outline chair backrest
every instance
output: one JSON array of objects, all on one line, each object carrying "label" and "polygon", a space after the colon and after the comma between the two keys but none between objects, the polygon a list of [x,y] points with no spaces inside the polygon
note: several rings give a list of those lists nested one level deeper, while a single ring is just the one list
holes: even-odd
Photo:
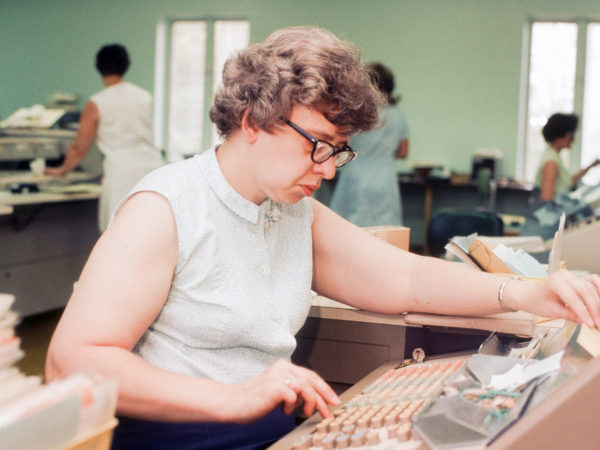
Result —
[{"label": "chair backrest", "polygon": [[504,229],[503,222],[499,214],[491,211],[487,211],[466,209],[443,209],[434,213],[429,222],[427,232],[427,246],[429,254],[436,256],[440,256],[444,251],[444,247],[453,236],[466,236],[476,232],[480,235],[485,236],[502,236]]}]

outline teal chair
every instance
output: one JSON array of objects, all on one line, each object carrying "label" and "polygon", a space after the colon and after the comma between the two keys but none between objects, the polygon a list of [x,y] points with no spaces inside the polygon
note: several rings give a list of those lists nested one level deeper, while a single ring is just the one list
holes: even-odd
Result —
[{"label": "teal chair", "polygon": [[428,253],[433,256],[440,256],[445,252],[444,247],[453,236],[465,236],[475,233],[485,236],[503,236],[504,225],[500,215],[492,211],[468,209],[442,209],[437,211],[432,215],[427,228],[427,245]]}]

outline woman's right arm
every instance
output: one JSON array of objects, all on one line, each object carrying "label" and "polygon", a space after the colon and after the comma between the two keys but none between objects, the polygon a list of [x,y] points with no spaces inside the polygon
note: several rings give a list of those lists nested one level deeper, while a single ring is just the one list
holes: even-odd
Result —
[{"label": "woman's right arm", "polygon": [[574,174],[573,174],[571,178],[572,186],[573,188],[577,187],[577,185],[581,180],[587,173],[588,171],[597,166],[600,165],[600,158],[596,159],[591,163],[587,166],[581,169]]},{"label": "woman's right arm", "polygon": [[81,115],[80,122],[76,136],[73,141],[68,150],[62,165],[58,167],[50,167],[45,169],[45,174],[55,176],[64,176],[80,164],[89,151],[96,138],[100,117],[98,109],[95,103],[90,100],[85,105]]},{"label": "woman's right arm", "polygon": [[[87,262],[51,341],[46,364],[47,380],[63,377],[80,369],[88,369],[119,381],[118,410],[120,414],[151,420],[184,422],[191,421],[234,422],[243,423],[257,419],[282,403],[289,413],[300,400],[305,401],[305,411],[311,414],[316,407],[324,416],[330,413],[325,403],[336,403],[335,393],[313,372],[283,360],[245,383],[226,385],[210,380],[179,375],[153,366],[130,351],[162,309],[169,292],[178,256],[177,232],[171,207],[165,198],[156,193],[142,192],[131,197],[123,206],[112,223],[98,241]],[[294,382],[283,383],[287,378]]]},{"label": "woman's right arm", "polygon": [[556,179],[558,172],[558,167],[555,161],[547,161],[544,165],[542,169],[541,183],[540,190],[540,196],[541,200],[549,201],[554,199],[555,193],[555,187]]}]

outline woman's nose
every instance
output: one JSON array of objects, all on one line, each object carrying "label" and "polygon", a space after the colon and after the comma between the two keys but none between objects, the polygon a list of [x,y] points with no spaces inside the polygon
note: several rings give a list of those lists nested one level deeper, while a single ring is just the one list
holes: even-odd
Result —
[{"label": "woman's nose", "polygon": [[331,179],[335,176],[336,170],[334,157],[330,157],[325,161],[321,163],[315,163],[316,170],[321,173],[324,179]]}]

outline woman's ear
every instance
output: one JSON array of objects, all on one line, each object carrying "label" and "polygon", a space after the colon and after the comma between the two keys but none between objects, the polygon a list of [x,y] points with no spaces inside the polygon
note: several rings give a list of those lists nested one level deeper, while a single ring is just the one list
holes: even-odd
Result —
[{"label": "woman's ear", "polygon": [[253,120],[250,114],[249,110],[246,110],[242,116],[241,125],[241,130],[245,139],[249,143],[255,143],[258,138],[258,135],[260,130]]}]

